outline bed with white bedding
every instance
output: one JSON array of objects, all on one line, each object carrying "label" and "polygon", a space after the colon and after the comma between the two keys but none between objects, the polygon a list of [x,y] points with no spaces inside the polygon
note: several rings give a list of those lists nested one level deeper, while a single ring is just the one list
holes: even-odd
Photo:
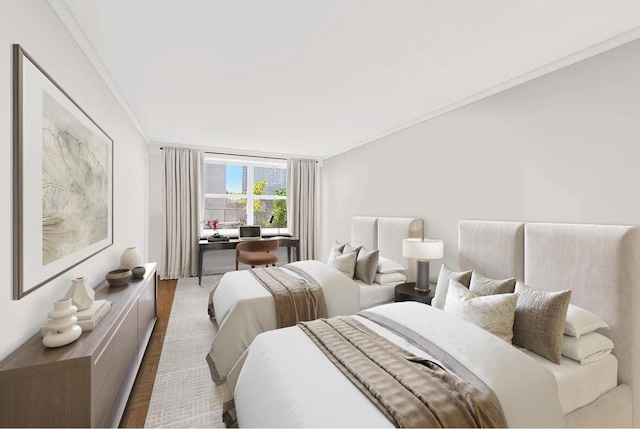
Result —
[{"label": "bed with white bedding", "polygon": [[[571,302],[597,314],[608,323],[609,329],[597,329],[615,342],[614,352],[586,365],[563,357],[559,365],[530,351],[514,347],[476,326],[454,317],[446,312],[416,303],[397,303],[374,308],[371,312],[383,312],[447,349],[493,389],[499,399],[509,426],[557,427],[565,425],[573,427],[640,426],[640,396],[630,394],[640,390],[637,336],[640,332],[639,319],[635,310],[640,292],[640,229],[636,227],[505,223],[466,221],[459,225],[460,268],[477,270],[496,279],[517,276],[530,286],[543,291],[572,290]],[[390,422],[319,350],[299,328],[293,327],[261,334],[229,375],[228,386],[234,396],[239,426],[342,426],[389,426]],[[415,354],[424,355],[422,351],[367,319],[367,325]]]},{"label": "bed with white bedding", "polygon": [[[260,333],[277,328],[277,319],[273,297],[248,271],[244,270],[226,273],[212,293],[210,305],[218,325],[218,331],[213,340],[210,352],[207,357],[214,382],[222,383],[230,370],[256,336]],[[324,295],[328,317],[356,314],[359,310],[393,301],[396,282],[385,284],[374,283],[369,284],[346,276],[334,268],[320,261],[301,261],[282,266],[288,273],[296,277],[300,277],[300,270],[306,273],[306,277],[320,286]],[[402,256],[401,239],[422,236],[422,220],[414,218],[393,218],[353,217],[351,224],[351,243],[372,250],[378,249],[380,255],[398,263],[407,271],[411,266],[411,262]]]}]

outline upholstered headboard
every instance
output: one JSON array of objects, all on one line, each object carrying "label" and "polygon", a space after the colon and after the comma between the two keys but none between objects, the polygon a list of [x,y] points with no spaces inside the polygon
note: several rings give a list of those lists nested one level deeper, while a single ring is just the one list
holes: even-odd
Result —
[{"label": "upholstered headboard", "polygon": [[402,240],[405,238],[411,238],[422,237],[423,231],[423,221],[419,218],[372,217],[357,216],[352,218],[351,223],[351,238],[350,243],[353,245],[362,245],[369,249],[379,249],[380,255],[391,259],[402,264],[407,269],[406,273],[409,281],[415,281],[416,269],[414,260],[402,257]]},{"label": "upholstered headboard", "polygon": [[524,279],[524,223],[516,222],[476,221],[460,221],[458,227],[459,232],[458,236],[459,264],[461,270],[476,270],[486,277],[500,279],[514,277],[520,280]]},{"label": "upholstered headboard", "polygon": [[613,353],[619,361],[619,383],[629,385],[633,393],[633,426],[640,427],[640,313],[637,308],[640,303],[640,228],[628,226],[612,226],[499,222],[462,221],[459,225],[460,266],[464,269],[477,269],[489,277],[500,278],[515,276],[534,288],[547,291],[572,290],[571,303],[591,311],[603,318],[611,328],[602,332],[614,341],[615,347]]},{"label": "upholstered headboard", "polygon": [[525,283],[537,289],[552,291],[572,289],[571,303],[587,309],[602,317],[611,328],[603,333],[614,341],[615,347],[613,353],[619,360],[618,382],[630,385],[633,393],[633,426],[640,427],[640,317],[637,306],[640,302],[640,228],[624,226],[578,225],[529,223],[525,225]]}]

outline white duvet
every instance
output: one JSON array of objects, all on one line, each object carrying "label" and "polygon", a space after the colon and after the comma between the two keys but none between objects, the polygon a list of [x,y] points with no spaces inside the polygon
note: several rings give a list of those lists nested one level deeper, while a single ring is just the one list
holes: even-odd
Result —
[{"label": "white duvet", "polygon": [[[213,362],[217,372],[216,383],[221,382],[257,335],[277,328],[277,321],[274,299],[268,290],[259,283],[248,270],[225,273],[212,296],[213,307],[219,329],[213,340],[209,356]],[[360,288],[354,281],[335,269],[320,261],[310,260],[295,262],[289,265],[301,268],[319,284],[323,291],[328,317],[356,314],[360,308]],[[291,275],[298,276],[294,271],[287,270]]]},{"label": "white duvet", "polygon": [[[391,423],[325,356],[300,328],[292,327],[264,333],[257,337],[229,380],[236,381],[235,372],[239,371],[236,384],[229,386],[234,393],[236,410],[240,427],[390,427]],[[555,377],[550,371],[519,350],[480,328],[440,310],[419,303],[404,302],[380,306],[369,310],[390,318],[414,330],[448,352],[484,381],[498,396],[509,427],[563,427],[564,423]],[[372,329],[415,354],[428,357],[423,351],[371,321],[355,316]]]}]

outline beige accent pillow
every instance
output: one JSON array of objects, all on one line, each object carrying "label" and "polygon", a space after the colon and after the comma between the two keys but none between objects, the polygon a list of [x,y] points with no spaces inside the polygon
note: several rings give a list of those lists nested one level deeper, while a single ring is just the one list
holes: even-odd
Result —
[{"label": "beige accent pillow", "polygon": [[372,284],[375,278],[378,262],[379,250],[367,251],[363,246],[357,254],[355,269],[355,278],[363,281],[368,284]]},{"label": "beige accent pillow", "polygon": [[462,284],[463,286],[468,287],[470,283],[472,272],[471,270],[462,272],[453,271],[445,264],[443,264],[440,271],[434,297],[432,304],[435,308],[444,309],[450,278]]},{"label": "beige accent pillow", "polygon": [[601,328],[609,328],[609,326],[603,319],[591,312],[583,308],[570,304],[569,304],[567,312],[565,328],[564,329],[564,334],[575,337],[580,338],[581,336]]},{"label": "beige accent pillow", "polygon": [[562,349],[563,335],[568,307],[572,291],[549,292],[533,289],[518,281],[515,287],[515,292],[520,294],[516,309],[513,332],[513,344],[524,347],[548,359],[556,364],[560,364]]},{"label": "beige accent pillow", "polygon": [[353,252],[357,254],[359,253],[359,251],[364,247],[362,246],[351,246],[349,243],[345,243],[345,245],[342,251],[343,254],[351,253]]},{"label": "beige accent pillow", "polygon": [[332,260],[333,257],[337,255],[342,254],[344,249],[347,244],[348,243],[340,244],[337,240],[333,245],[329,255],[327,263]]},{"label": "beige accent pillow", "polygon": [[478,295],[484,296],[509,293],[513,293],[517,279],[512,278],[501,280],[487,278],[474,271],[472,272],[469,289]]},{"label": "beige accent pillow", "polygon": [[584,335],[579,338],[570,336],[564,334],[562,348],[562,355],[569,358],[584,364],[596,361],[602,359],[611,353],[614,347],[614,342],[605,336],[595,332],[591,332]]},{"label": "beige accent pillow", "polygon": [[509,343],[512,342],[514,318],[518,294],[514,293],[484,296],[480,296],[471,291],[455,280],[450,280],[445,303],[444,310],[445,311],[470,322],[482,328]]},{"label": "beige accent pillow", "polygon": [[336,251],[333,253],[328,262],[328,265],[333,267],[340,271],[346,275],[350,278],[354,277],[355,268],[356,264],[357,254],[353,252],[343,254]]}]

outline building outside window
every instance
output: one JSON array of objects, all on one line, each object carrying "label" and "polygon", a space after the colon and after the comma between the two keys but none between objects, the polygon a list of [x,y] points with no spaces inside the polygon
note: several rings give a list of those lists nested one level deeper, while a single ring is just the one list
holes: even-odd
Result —
[{"label": "building outside window", "polygon": [[217,220],[218,231],[222,234],[235,233],[240,225],[261,225],[264,233],[282,233],[287,232],[286,183],[286,161],[247,157],[236,157],[221,155],[206,154],[205,159],[204,174],[203,235],[212,234],[212,221]]}]

